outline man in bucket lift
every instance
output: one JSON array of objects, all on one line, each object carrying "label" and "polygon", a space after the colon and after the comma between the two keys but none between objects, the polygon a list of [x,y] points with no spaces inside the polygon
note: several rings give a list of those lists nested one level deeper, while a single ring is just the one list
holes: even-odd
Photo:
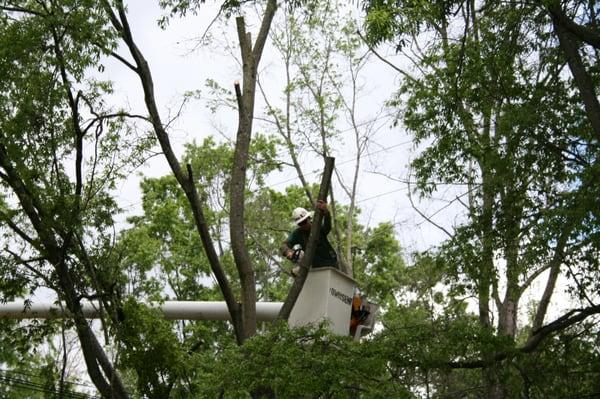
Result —
[{"label": "man in bucket lift", "polygon": [[[297,227],[291,232],[283,244],[282,251],[283,255],[294,263],[299,263],[306,249],[310,232],[312,225],[312,213],[300,207],[293,210],[292,217]],[[313,261],[311,267],[330,267],[339,268],[337,256],[332,246],[326,237],[331,230],[331,217],[326,202],[319,200],[316,206],[319,211],[323,214],[323,223],[321,227]],[[292,275],[296,277],[299,273],[299,266],[295,266],[292,270]]]},{"label": "man in bucket lift", "polygon": [[[282,252],[285,257],[295,263],[299,263],[303,256],[307,245],[310,232],[312,226],[311,221],[312,214],[303,208],[296,208],[292,213],[292,217],[297,227],[289,234],[282,247]],[[338,258],[333,248],[329,242],[327,236],[331,229],[331,216],[328,210],[326,202],[322,201],[318,201],[316,207],[323,215],[323,220],[318,239],[314,257],[312,264],[312,268],[325,267],[332,267],[340,269]],[[358,291],[356,291],[352,300],[349,324],[349,333],[356,340],[373,329],[374,319],[378,306],[363,299]],[[296,278],[300,271],[299,266],[295,266],[292,270],[291,274]]]}]

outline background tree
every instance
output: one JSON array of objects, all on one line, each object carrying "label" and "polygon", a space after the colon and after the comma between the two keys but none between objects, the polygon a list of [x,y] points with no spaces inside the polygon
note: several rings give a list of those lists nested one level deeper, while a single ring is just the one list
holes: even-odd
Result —
[{"label": "background tree", "polygon": [[[399,116],[418,143],[432,140],[412,164],[417,180],[417,190],[424,196],[431,196],[440,184],[464,184],[467,189],[455,197],[465,207],[465,222],[443,230],[450,236],[439,252],[446,282],[452,291],[476,296],[480,327],[497,331],[497,346],[479,348],[480,361],[463,366],[483,367],[486,397],[515,397],[519,388],[515,388],[511,366],[513,346],[517,348],[518,320],[524,294],[539,277],[547,276],[544,292],[539,297],[528,338],[520,349],[528,354],[551,332],[556,332],[598,312],[597,299],[574,274],[595,275],[593,263],[584,260],[588,253],[597,251],[596,222],[598,214],[593,203],[598,194],[594,181],[597,172],[598,144],[589,120],[570,79],[564,76],[565,61],[554,37],[549,34],[551,23],[542,7],[519,3],[498,3],[491,7],[480,7],[475,3],[432,4],[368,2],[367,36],[372,42],[395,40],[398,50],[414,61],[414,72],[400,69],[405,78],[392,105],[403,108]],[[578,295],[589,305],[586,309],[572,311],[543,328],[558,277],[568,271]],[[589,63],[597,64],[597,57],[590,53]],[[520,369],[520,378],[526,379],[528,370]],[[436,39],[424,42],[425,34]]]},{"label": "background tree", "polygon": [[[338,167],[334,170],[338,182],[330,194],[333,223],[334,242],[345,273],[353,274],[353,224],[355,219],[357,190],[363,160],[386,116],[381,111],[375,115],[367,115],[361,108],[369,87],[364,82],[366,76],[365,68],[369,60],[369,53],[365,51],[356,32],[356,23],[352,13],[352,7],[342,2],[313,1],[305,7],[287,6],[283,8],[271,34],[274,47],[279,55],[285,73],[283,95],[278,99],[261,87],[261,93],[266,104],[265,128],[278,133],[285,145],[284,163],[294,168],[309,201],[314,204],[314,196],[311,192],[308,177],[306,161],[313,154],[322,159],[339,151],[344,162],[348,157],[348,150],[340,150],[337,142],[348,140],[347,147],[352,153],[353,174],[345,180]],[[337,193],[349,202],[346,208],[339,207],[335,199]],[[343,130],[352,134],[343,134]]]},{"label": "background tree", "polygon": [[113,294],[114,278],[109,259],[111,243],[114,238],[112,217],[119,210],[110,193],[117,179],[142,160],[149,143],[148,139],[123,125],[124,112],[109,109],[101,97],[112,89],[109,84],[89,78],[85,70],[96,65],[103,49],[111,48],[114,35],[106,28],[103,12],[95,3],[83,1],[47,2],[22,2],[2,1],[1,25],[2,54],[0,68],[3,77],[0,87],[0,187],[2,193],[1,220],[3,233],[11,239],[3,242],[3,252],[10,255],[6,266],[25,292],[44,286],[53,290],[71,313],[89,375],[103,396],[127,397],[123,384],[107,354],[81,311],[81,299],[98,298],[108,304]]}]

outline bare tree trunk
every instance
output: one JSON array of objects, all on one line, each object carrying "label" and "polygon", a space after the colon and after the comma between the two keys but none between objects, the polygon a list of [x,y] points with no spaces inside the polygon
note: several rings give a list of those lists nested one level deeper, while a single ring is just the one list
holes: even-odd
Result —
[{"label": "bare tree trunk", "polygon": [[478,274],[477,280],[478,284],[479,320],[484,327],[491,327],[489,314],[490,310],[489,307],[490,295],[491,275],[493,268],[493,240],[492,236],[493,228],[493,217],[492,213],[493,201],[493,194],[491,190],[491,173],[486,165],[482,165],[482,173],[483,199],[481,221],[482,260]]},{"label": "bare tree trunk", "polygon": [[235,87],[238,104],[238,111],[239,117],[230,188],[230,228],[231,246],[240,280],[242,293],[242,314],[244,339],[256,335],[256,286],[254,270],[248,251],[245,239],[246,235],[244,218],[246,175],[249,148],[251,139],[257,78],[257,70],[273,17],[277,8],[276,0],[269,0],[263,18],[257,39],[253,48],[250,35],[246,31],[243,17],[236,18],[237,29],[243,64],[243,87],[242,91],[237,83]]},{"label": "bare tree trunk", "polygon": [[[505,181],[501,189],[500,202],[505,228],[503,236],[504,246],[504,254],[506,261],[506,292],[499,311],[498,320],[498,330],[499,334],[515,339],[517,331],[517,316],[519,300],[522,292],[519,286],[519,280],[521,276],[521,265],[519,261],[519,247],[521,224],[523,212],[523,207],[519,195],[514,191],[518,190],[519,182],[515,180],[514,175],[503,177]],[[507,142],[511,139],[507,138]]]},{"label": "bare tree trunk", "polygon": [[237,82],[235,86],[238,103],[239,121],[231,176],[230,191],[230,229],[231,247],[240,279],[242,295],[242,315],[244,339],[251,337],[256,333],[256,320],[255,313],[256,291],[254,276],[254,270],[246,247],[244,215],[246,171],[249,147],[251,137],[253,105],[253,84],[256,80],[256,66],[251,49],[251,43],[250,34],[245,32],[244,18],[239,16],[236,20],[243,64],[243,95]]},{"label": "bare tree trunk", "polygon": [[[482,204],[481,217],[479,221],[480,227],[480,236],[482,248],[482,260],[477,273],[479,317],[480,324],[485,328],[492,328],[490,317],[490,308],[492,277],[494,271],[493,252],[493,208],[494,204],[493,171],[489,164],[491,152],[490,127],[490,115],[486,114],[484,118],[483,129],[481,138],[483,151],[482,158],[478,159],[482,178]],[[484,353],[483,357],[485,365],[482,371],[486,397],[490,399],[504,399],[504,389],[500,378],[501,362],[494,360],[494,353]]]}]

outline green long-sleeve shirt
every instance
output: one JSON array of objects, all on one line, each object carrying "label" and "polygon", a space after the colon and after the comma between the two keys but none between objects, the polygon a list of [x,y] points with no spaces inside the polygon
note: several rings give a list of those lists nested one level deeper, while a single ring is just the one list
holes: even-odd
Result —
[{"label": "green long-sleeve shirt", "polygon": [[[332,246],[326,237],[331,230],[331,217],[329,213],[326,213],[323,218],[323,223],[320,230],[315,253],[312,265],[314,267],[337,267],[337,256]],[[299,227],[290,233],[285,243],[289,248],[293,248],[298,243],[305,252],[310,232]]]}]

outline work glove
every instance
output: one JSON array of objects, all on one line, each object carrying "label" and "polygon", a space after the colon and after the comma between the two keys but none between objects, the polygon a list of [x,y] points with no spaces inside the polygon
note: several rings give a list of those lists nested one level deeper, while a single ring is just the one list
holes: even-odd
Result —
[{"label": "work glove", "polygon": [[298,264],[304,255],[304,251],[302,249],[298,248],[294,250],[290,258],[291,261]]}]

